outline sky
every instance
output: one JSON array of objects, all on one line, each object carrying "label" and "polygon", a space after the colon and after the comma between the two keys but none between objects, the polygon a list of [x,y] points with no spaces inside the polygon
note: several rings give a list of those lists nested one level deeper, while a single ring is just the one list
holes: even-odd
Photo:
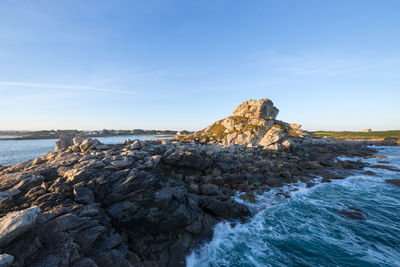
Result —
[{"label": "sky", "polygon": [[80,129],[85,130],[108,129],[146,129],[199,130],[222,118],[229,116],[237,105],[248,99],[270,98],[280,110],[277,119],[292,123],[300,123],[305,130],[361,130],[367,128],[378,130],[400,129],[400,0],[354,0],[319,1],[307,0],[244,1],[212,0],[133,0],[129,1],[75,0],[0,0],[0,130]]}]

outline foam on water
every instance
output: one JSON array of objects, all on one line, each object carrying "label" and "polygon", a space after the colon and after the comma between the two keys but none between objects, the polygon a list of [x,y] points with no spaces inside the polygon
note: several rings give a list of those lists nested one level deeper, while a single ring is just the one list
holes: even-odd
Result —
[{"label": "foam on water", "polygon": [[[300,265],[309,266],[400,266],[400,207],[399,188],[384,182],[387,178],[400,178],[400,174],[395,172],[382,169],[372,169],[377,176],[367,176],[360,173],[343,180],[335,180],[331,183],[320,184],[308,189],[305,184],[288,185],[281,189],[274,189],[259,197],[256,204],[246,203],[251,208],[259,212],[248,222],[234,226],[225,222],[219,223],[215,228],[213,239],[187,257],[187,266],[296,266]],[[364,221],[348,219],[337,212],[348,206],[359,208],[368,216]],[[400,147],[384,147],[379,154],[385,155],[392,166],[400,167]],[[373,164],[382,159],[370,158],[365,160]],[[283,194],[290,194],[291,198],[285,198]],[[238,195],[234,198],[242,202]]]}]

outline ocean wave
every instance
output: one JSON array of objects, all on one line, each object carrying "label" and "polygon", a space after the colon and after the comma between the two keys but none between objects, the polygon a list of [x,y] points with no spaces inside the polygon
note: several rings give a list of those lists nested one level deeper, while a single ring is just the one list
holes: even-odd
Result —
[{"label": "ocean wave", "polygon": [[[226,221],[215,226],[213,239],[187,257],[187,266],[193,267],[200,266],[294,266],[298,265],[313,266],[400,266],[400,260],[400,201],[398,197],[399,189],[383,181],[388,178],[399,177],[398,173],[382,169],[373,169],[376,175],[365,175],[361,172],[344,180],[335,180],[330,183],[325,183],[309,188],[303,183],[287,185],[279,189],[274,189],[257,197],[256,204],[244,202],[252,209],[257,211],[256,215],[248,222],[233,226]],[[379,154],[387,157],[386,161],[390,161],[390,166],[400,167],[400,147],[381,147]],[[339,211],[347,207],[355,207],[363,212],[367,216],[366,220],[353,220],[341,215]],[[373,164],[378,164],[382,159],[370,158],[361,160]],[[243,203],[238,194],[235,199]],[[290,194],[290,199],[284,196]]]}]

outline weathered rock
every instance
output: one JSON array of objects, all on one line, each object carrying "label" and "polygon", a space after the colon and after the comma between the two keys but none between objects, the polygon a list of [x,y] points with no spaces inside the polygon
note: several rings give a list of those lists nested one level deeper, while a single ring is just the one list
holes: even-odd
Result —
[{"label": "weathered rock", "polygon": [[101,142],[96,139],[85,139],[80,143],[79,147],[82,152],[87,151],[91,149],[97,147],[95,146],[104,145]]},{"label": "weathered rock", "polygon": [[74,200],[79,203],[86,204],[90,204],[94,203],[94,196],[92,192],[92,191],[85,187],[78,187],[74,189],[74,193],[75,197]]},{"label": "weathered rock", "polygon": [[60,137],[60,139],[56,142],[55,151],[57,152],[62,151],[66,149],[74,144],[72,137],[67,135],[62,134]]},{"label": "weathered rock", "polygon": [[77,261],[72,264],[72,267],[98,267],[98,266],[95,261],[89,258],[83,258]]},{"label": "weathered rock", "polygon": [[36,222],[37,216],[40,212],[40,207],[33,207],[24,210],[13,212],[7,213],[4,217],[0,218],[0,247],[5,246],[11,242],[14,239],[20,235],[30,230]]},{"label": "weathered rock", "polygon": [[14,257],[12,255],[6,254],[0,254],[0,267],[10,267],[12,264],[14,260]]},{"label": "weathered rock", "polygon": [[258,100],[249,100],[244,102],[237,107],[233,112],[234,116],[239,116],[249,118],[254,118],[258,119],[261,118],[271,120],[271,119],[275,119],[279,111],[275,106],[274,106],[272,101],[266,98]]},{"label": "weathered rock", "polygon": [[286,135],[285,136],[285,131],[283,127],[277,124],[269,128],[267,132],[262,138],[258,144],[268,149],[274,150],[278,150],[280,147],[279,141],[281,141]]},{"label": "weathered rock", "polygon": [[217,185],[211,184],[205,184],[201,186],[200,187],[201,194],[206,195],[212,196],[215,195],[219,195],[220,193],[219,187]]},{"label": "weathered rock", "polygon": [[198,154],[188,151],[176,151],[168,155],[164,155],[163,158],[163,162],[168,165],[197,169],[202,170],[206,169],[209,166],[210,162],[202,157]]},{"label": "weathered rock", "polygon": [[122,169],[126,168],[132,164],[132,162],[126,159],[122,160],[118,160],[111,162],[112,165],[120,169]]},{"label": "weathered rock", "polygon": [[[6,201],[0,205],[1,221],[14,211],[38,206],[42,209],[32,230],[18,236],[2,247],[1,252],[15,256],[13,266],[103,266],[112,264],[118,266],[185,266],[185,256],[202,242],[212,237],[214,226],[222,220],[244,220],[251,214],[248,208],[232,199],[238,190],[243,191],[242,199],[252,202],[256,200],[255,193],[261,194],[273,187],[278,187],[299,180],[311,186],[315,177],[321,176],[327,179],[344,178],[365,165],[334,160],[339,155],[360,157],[376,153],[375,149],[359,146],[347,146],[339,143],[327,144],[294,143],[287,146],[290,151],[271,151],[260,148],[258,143],[267,133],[270,128],[281,126],[283,138],[277,142],[278,147],[285,147],[285,142],[293,139],[288,136],[302,134],[299,125],[289,125],[280,121],[233,116],[221,123],[222,135],[234,133],[229,130],[243,132],[235,135],[232,142],[250,142],[245,145],[202,144],[164,141],[127,141],[123,144],[107,145],[107,151],[99,151],[97,146],[80,147],[86,139],[76,140],[75,144],[62,151],[48,153],[39,160],[22,163],[0,170],[0,197]],[[125,160],[132,163],[118,168],[112,162]],[[278,197],[291,197],[282,191],[277,193]]]}]

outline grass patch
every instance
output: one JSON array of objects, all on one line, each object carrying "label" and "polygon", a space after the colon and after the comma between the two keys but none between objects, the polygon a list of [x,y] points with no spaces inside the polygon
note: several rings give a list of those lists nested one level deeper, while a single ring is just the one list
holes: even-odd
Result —
[{"label": "grass patch", "polygon": [[248,118],[241,116],[229,116],[231,117],[227,117],[235,122],[235,124],[246,123],[248,120]]},{"label": "grass patch", "polygon": [[227,134],[223,132],[227,129],[223,126],[223,125],[215,123],[210,130],[210,131],[204,134],[203,137],[208,138],[212,138],[221,139],[225,137],[226,135]]},{"label": "grass patch", "polygon": [[364,132],[342,131],[317,131],[313,132],[314,136],[317,137],[330,137],[336,139],[364,139],[385,138],[400,138],[400,130],[393,130],[389,131],[380,131]]}]

